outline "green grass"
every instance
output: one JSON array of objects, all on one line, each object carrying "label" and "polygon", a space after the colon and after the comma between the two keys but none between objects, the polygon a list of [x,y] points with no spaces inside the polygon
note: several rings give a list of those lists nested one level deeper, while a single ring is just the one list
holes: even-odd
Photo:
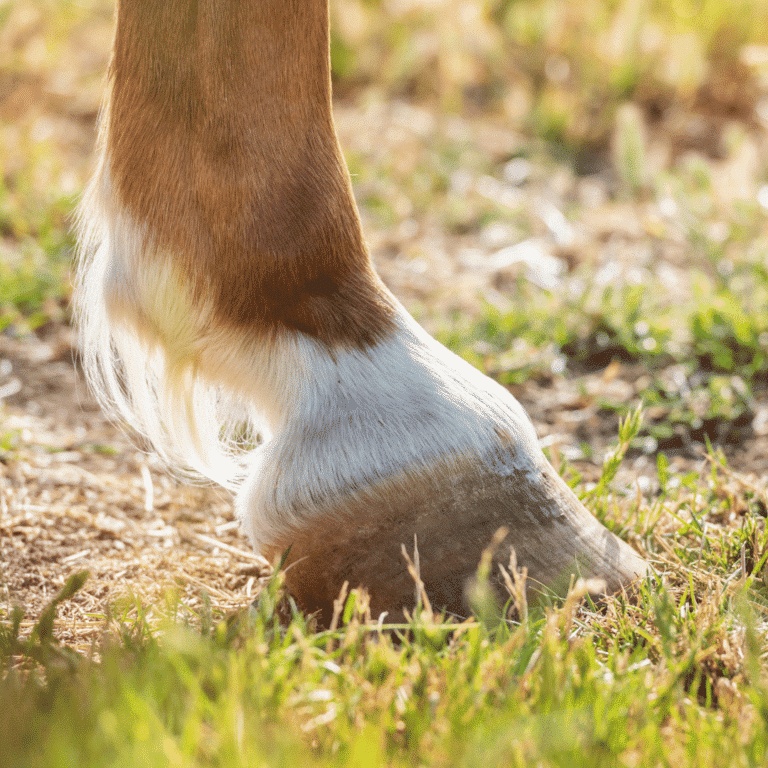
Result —
[{"label": "green grass", "polygon": [[[730,200],[717,163],[736,159],[749,142],[758,94],[767,71],[759,47],[768,44],[767,4],[707,0],[557,3],[550,0],[459,0],[439,4],[350,0],[332,5],[335,90],[339,99],[401,99],[501,125],[527,139],[492,155],[466,137],[431,136],[408,164],[396,153],[380,152],[376,165],[361,151],[349,158],[364,215],[380,230],[389,231],[407,215],[457,237],[478,238],[488,223],[505,222],[522,239],[542,233],[541,221],[522,204],[512,208],[487,195],[452,190],[455,171],[502,183],[505,162],[522,157],[534,167],[531,196],[564,166],[576,177],[598,171],[609,179],[607,206],[630,205],[650,249],[683,261],[688,279],[681,293],[669,289],[651,262],[641,284],[598,285],[589,259],[577,262],[556,292],[538,288],[521,276],[502,288],[511,306],[457,319],[443,330],[440,340],[512,388],[599,372],[615,361],[642,383],[631,402],[600,399],[600,414],[617,419],[618,449],[607,454],[600,480],[587,490],[569,464],[560,469],[602,522],[649,554],[662,579],[646,584],[634,605],[619,596],[597,607],[576,598],[519,622],[477,600],[477,618],[457,628],[423,610],[409,626],[384,630],[365,624],[364,598],[348,600],[342,629],[316,634],[300,614],[278,620],[278,582],[252,607],[233,617],[193,613],[170,594],[166,605],[113,605],[89,654],[78,653],[59,641],[55,601],[26,635],[19,614],[0,608],[0,766],[355,766],[765,766],[768,762],[768,541],[765,487],[728,465],[721,450],[754,439],[750,424],[768,396],[768,282],[765,213],[750,194]],[[56,126],[92,121],[104,68],[112,1],[46,2],[1,5],[0,85],[26,83],[54,123],[46,124],[35,109],[4,121],[0,219],[0,332],[21,334],[66,318],[73,200],[86,175],[85,150]],[[654,456],[658,491],[635,492],[615,483],[620,462],[641,452]],[[673,470],[668,455],[707,451],[706,470]],[[19,435],[0,428],[0,461],[15,462]],[[701,119],[718,124],[715,146],[688,132]],[[768,167],[759,152],[747,173],[755,186],[768,183]],[[563,213],[575,224],[586,212],[574,195],[563,196]],[[653,164],[653,140],[673,149],[667,162]],[[671,200],[677,212],[667,220],[653,212]],[[76,594],[76,580],[60,595],[63,602]],[[634,415],[641,399],[647,412],[643,423]]]},{"label": "green grass", "polygon": [[20,334],[51,321],[60,321],[64,316],[63,309],[70,292],[68,278],[74,243],[70,225],[74,206],[74,197],[49,188],[44,189],[36,188],[32,178],[49,159],[50,150],[39,146],[30,148],[29,165],[9,175],[0,187],[0,230],[5,244],[4,257],[0,263],[0,331],[14,324]]},{"label": "green grass", "polygon": [[[748,437],[758,398],[764,398],[768,389],[768,278],[762,262],[742,262],[730,277],[711,277],[705,269],[693,266],[688,272],[692,288],[689,296],[675,301],[662,282],[650,276],[642,285],[624,285],[618,288],[593,286],[580,293],[565,291],[549,292],[519,280],[512,311],[503,312],[489,306],[480,318],[463,319],[439,335],[443,342],[477,366],[508,385],[521,385],[531,378],[548,379],[602,370],[614,361],[643,372],[646,384],[638,396],[654,414],[639,437],[650,436],[661,449],[681,448],[681,440],[703,444],[707,441],[735,444]],[[626,413],[628,404],[601,399],[601,409]],[[582,281],[579,273],[572,280]]]},{"label": "green grass", "polygon": [[595,606],[579,582],[560,606],[510,613],[477,600],[475,618],[453,625],[423,606],[406,626],[372,623],[364,595],[353,592],[344,605],[338,630],[319,632],[281,596],[280,578],[274,579],[254,605],[226,618],[207,610],[194,614],[170,594],[164,605],[146,606],[138,598],[104,619],[104,631],[86,654],[77,653],[56,641],[55,608],[74,596],[88,574],[74,575],[27,635],[22,637],[20,609],[0,621],[0,756],[12,767],[135,766],[453,766],[763,766],[768,758],[768,676],[765,671],[768,540],[765,499],[727,468],[721,455],[711,455],[709,476],[672,479],[665,462],[659,461],[660,495],[648,498],[620,497],[610,483],[643,418],[639,409],[619,428],[619,448],[605,459],[601,481],[583,498],[600,519],[644,546],[656,565],[658,578],[648,578],[632,602],[620,595]]},{"label": "green grass", "polygon": [[[12,766],[289,766],[616,766],[762,766],[768,758],[768,683],[764,671],[767,539],[762,517],[746,510],[742,527],[708,535],[701,523],[718,512],[713,506],[699,516],[668,494],[655,503],[676,508],[680,528],[663,534],[679,564],[662,580],[645,583],[634,605],[619,597],[599,606],[581,604],[578,587],[562,606],[525,616],[522,623],[506,620],[498,613],[455,626],[423,609],[409,625],[383,629],[366,622],[365,601],[354,592],[347,602],[342,629],[315,634],[299,613],[281,622],[275,609],[280,584],[275,582],[255,605],[230,618],[192,614],[170,599],[163,622],[150,622],[141,605],[136,620],[106,616],[105,631],[86,658],[56,643],[53,620],[56,603],[73,595],[85,576],[73,577],[25,640],[18,637],[19,615],[7,618],[0,636],[0,755]],[[636,530],[656,547],[652,514]],[[599,507],[607,500],[607,483],[592,498]]]}]

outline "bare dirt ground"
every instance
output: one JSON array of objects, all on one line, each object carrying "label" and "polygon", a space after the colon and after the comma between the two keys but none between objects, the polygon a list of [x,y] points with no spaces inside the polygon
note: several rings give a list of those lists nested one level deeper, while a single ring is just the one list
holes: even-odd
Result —
[{"label": "bare dirt ground", "polygon": [[130,595],[135,592],[146,604],[160,603],[167,590],[177,590],[192,609],[200,608],[200,592],[207,592],[214,606],[228,612],[248,603],[258,591],[259,579],[267,571],[265,562],[253,554],[234,523],[230,500],[219,489],[183,486],[172,480],[103,416],[85,391],[73,365],[70,329],[59,326],[44,340],[15,341],[0,336],[0,356],[5,374],[1,385],[9,393],[5,398],[4,432],[13,435],[12,443],[0,458],[0,581],[4,586],[3,601],[22,605],[30,623],[73,573],[87,569],[91,576],[82,592],[63,608],[62,638],[82,644],[103,625],[104,608],[118,600],[130,612]]}]

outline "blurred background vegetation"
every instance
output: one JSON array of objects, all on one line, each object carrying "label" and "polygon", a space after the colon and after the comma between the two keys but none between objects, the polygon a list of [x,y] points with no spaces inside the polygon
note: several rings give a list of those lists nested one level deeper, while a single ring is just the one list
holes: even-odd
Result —
[{"label": "blurred background vegetation", "polygon": [[[768,6],[767,0],[681,0],[672,4],[647,0],[584,0],[575,4],[546,0],[332,0],[332,58],[336,99],[344,102],[400,99],[439,112],[485,117],[541,141],[581,176],[613,167],[632,191],[642,187],[654,167],[673,165],[686,150],[697,150],[713,160],[724,159],[749,132],[763,132],[768,124]],[[19,260],[19,251],[30,263],[70,246],[68,216],[86,173],[112,32],[112,0],[3,0],[0,4],[0,126],[2,173],[0,196],[0,232],[3,238],[3,285],[0,301],[6,304],[18,295],[21,308],[35,303],[25,274],[10,275],[9,266]],[[633,132],[649,132],[645,139],[662,157],[633,155]],[[762,155],[751,170],[753,184],[767,181],[767,160]],[[626,158],[611,157],[612,138],[618,129],[623,134]],[[40,289],[55,294],[52,276]]]},{"label": "blurred background vegetation", "polygon": [[532,136],[541,137],[563,150],[581,172],[599,169],[604,162],[619,107],[627,101],[639,105],[650,125],[672,133],[678,150],[696,145],[717,156],[726,149],[719,145],[719,129],[731,119],[753,126],[768,118],[764,97],[768,72],[768,3],[721,0],[686,0],[670,3],[641,0],[586,0],[577,3],[546,0],[349,0],[333,4],[333,62],[338,95],[348,97],[363,89],[375,89],[383,98],[400,97],[428,104],[440,110],[496,115]]},{"label": "blurred background vegetation", "polygon": [[[443,341],[512,387],[535,381],[549,386],[560,376],[587,373],[617,363],[631,390],[598,397],[598,411],[624,413],[639,396],[653,406],[645,447],[679,449],[707,439],[733,441],[768,435],[768,0],[580,0],[331,0],[333,72],[339,128],[374,257],[386,281]],[[94,130],[108,62],[114,11],[112,0],[0,0],[0,331],[21,335],[66,323],[74,207],[93,162]],[[539,393],[517,394],[535,412]]]}]

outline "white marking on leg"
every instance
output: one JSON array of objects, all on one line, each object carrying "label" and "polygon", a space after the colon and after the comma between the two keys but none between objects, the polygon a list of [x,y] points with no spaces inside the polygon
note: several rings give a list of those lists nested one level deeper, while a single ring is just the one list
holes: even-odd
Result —
[{"label": "white marking on leg", "polygon": [[334,499],[342,506],[365,489],[397,477],[413,475],[453,456],[457,462],[474,458],[488,473],[506,476],[514,472],[537,473],[543,459],[533,427],[520,405],[507,391],[431,338],[403,309],[399,307],[398,330],[392,338],[365,351],[342,351],[331,357],[324,348],[303,336],[277,342],[269,355],[302,362],[286,366],[274,382],[290,396],[281,425],[275,426],[273,439],[255,453],[237,505],[245,527],[257,547],[287,534],[292,529],[303,529],[314,514],[333,509]]}]

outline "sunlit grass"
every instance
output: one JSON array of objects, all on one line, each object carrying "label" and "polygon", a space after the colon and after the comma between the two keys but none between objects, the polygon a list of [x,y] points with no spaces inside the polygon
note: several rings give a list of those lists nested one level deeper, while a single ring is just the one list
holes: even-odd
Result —
[{"label": "sunlit grass", "polygon": [[657,571],[630,597],[622,594],[597,604],[585,597],[587,586],[577,581],[562,604],[523,609],[514,590],[507,606],[477,603],[476,618],[453,624],[423,605],[406,625],[389,625],[370,616],[365,596],[354,591],[346,601],[339,629],[319,632],[281,596],[280,577],[274,578],[254,605],[228,617],[205,608],[195,614],[173,597],[153,606],[136,597],[112,608],[90,650],[79,654],[56,641],[55,608],[75,596],[86,574],[75,575],[27,633],[20,632],[22,616],[18,610],[0,616],[0,754],[12,766],[251,766],[256,765],[381,766],[554,766],[677,765],[760,766],[768,759],[767,677],[765,670],[768,541],[765,493],[729,468],[720,454],[711,454],[706,475],[674,476],[659,462],[660,493],[634,496],[613,488],[612,480],[643,420],[639,409],[620,426],[618,448],[606,457],[600,481],[583,498],[600,518],[642,549]]},{"label": "sunlit grass", "polygon": [[[762,515],[750,491],[714,457],[710,485],[694,480],[639,503],[632,535],[654,561],[658,575],[641,586],[633,601],[622,595],[598,605],[582,600],[585,588],[579,584],[560,607],[532,610],[509,620],[500,609],[456,626],[422,607],[409,625],[391,626],[369,622],[364,597],[354,592],[348,600],[341,629],[317,634],[298,612],[282,621],[276,608],[280,580],[275,580],[255,605],[231,617],[191,613],[172,599],[164,606],[126,605],[122,616],[105,617],[105,633],[84,657],[56,643],[53,621],[56,602],[70,598],[79,584],[74,578],[40,619],[27,640],[19,636],[20,615],[5,616],[0,628],[0,753],[13,766],[129,765],[134,766],[371,765],[492,766],[762,765],[768,756],[768,726],[765,715],[766,677],[764,669],[767,538]],[[639,424],[638,414],[622,428],[622,448],[608,461],[590,502],[604,518],[615,503],[624,516],[634,502],[613,498],[609,480]],[[717,519],[734,511],[742,524],[714,525]]]}]

